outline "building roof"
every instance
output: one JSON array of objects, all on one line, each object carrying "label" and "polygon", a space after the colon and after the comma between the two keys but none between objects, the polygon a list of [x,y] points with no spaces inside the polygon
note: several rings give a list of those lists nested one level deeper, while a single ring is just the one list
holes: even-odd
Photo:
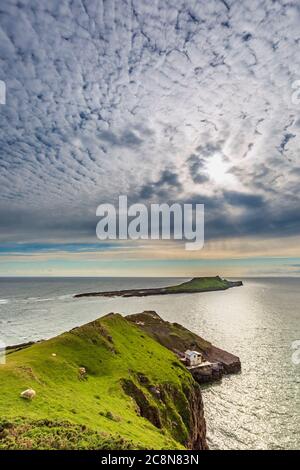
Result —
[{"label": "building roof", "polygon": [[197,351],[191,350],[186,350],[185,353],[186,356],[190,356],[194,355],[201,356],[201,353]]}]

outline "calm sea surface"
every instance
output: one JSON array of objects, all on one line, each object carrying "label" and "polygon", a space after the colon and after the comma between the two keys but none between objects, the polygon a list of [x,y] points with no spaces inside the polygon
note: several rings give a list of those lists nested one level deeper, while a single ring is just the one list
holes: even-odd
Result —
[{"label": "calm sea surface", "polygon": [[93,278],[31,279],[2,279],[0,281],[0,340],[8,345],[51,337],[110,312],[133,313],[148,309],[155,310],[166,320],[179,322],[220,347],[240,356],[243,370],[241,374],[224,378],[221,384],[203,388],[209,443],[212,449],[300,449],[300,365],[293,364],[292,357],[292,342],[300,339],[300,279],[286,278],[244,279],[244,286],[226,291],[199,294],[120,299],[73,299],[72,294],[81,292],[170,285],[181,281],[181,279],[97,279]]}]

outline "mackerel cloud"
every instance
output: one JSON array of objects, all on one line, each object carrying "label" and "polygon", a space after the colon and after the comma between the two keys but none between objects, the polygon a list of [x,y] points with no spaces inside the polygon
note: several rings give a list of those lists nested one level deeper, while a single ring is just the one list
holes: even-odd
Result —
[{"label": "mackerel cloud", "polygon": [[[7,93],[6,105],[0,105],[0,241],[31,241],[39,238],[61,240],[95,239],[95,211],[98,204],[116,201],[120,194],[128,195],[131,201],[147,202],[190,201],[206,204],[208,237],[225,237],[239,235],[293,235],[299,232],[299,182],[300,174],[299,151],[300,104],[292,103],[293,83],[300,79],[300,9],[298,1],[179,1],[121,1],[9,0],[0,6],[0,79],[6,83]],[[218,162],[224,167],[224,178],[217,178]]]}]

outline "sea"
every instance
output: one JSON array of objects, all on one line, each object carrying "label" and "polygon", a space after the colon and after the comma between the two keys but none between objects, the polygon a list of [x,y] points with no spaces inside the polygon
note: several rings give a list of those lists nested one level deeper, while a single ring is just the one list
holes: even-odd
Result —
[{"label": "sea", "polygon": [[166,320],[180,323],[216,345],[240,357],[243,371],[236,375],[227,376],[219,383],[202,387],[209,444],[211,449],[300,449],[300,278],[244,278],[242,286],[223,291],[194,294],[183,294],[130,298],[73,298],[76,293],[150,287],[159,287],[176,284],[187,279],[171,278],[0,278],[0,345],[12,345],[49,338],[100,317],[110,312],[117,312],[124,315],[153,309]]}]

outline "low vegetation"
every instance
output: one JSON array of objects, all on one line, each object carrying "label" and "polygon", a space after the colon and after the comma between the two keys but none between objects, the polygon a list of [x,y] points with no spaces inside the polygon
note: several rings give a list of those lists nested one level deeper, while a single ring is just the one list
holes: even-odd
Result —
[{"label": "low vegetation", "polygon": [[231,282],[218,276],[213,277],[198,277],[191,280],[178,285],[167,287],[166,289],[168,293],[192,292],[197,292],[213,290],[223,290],[228,288],[232,286]]},{"label": "low vegetation", "polygon": [[[0,366],[1,399],[0,404],[0,449],[119,449],[178,449],[186,447],[191,428],[191,417],[188,397],[192,389],[197,386],[193,379],[172,353],[135,325],[116,313],[105,317],[52,339],[38,343],[26,348],[10,352],[7,356],[7,363]],[[30,388],[37,393],[32,400],[20,398],[20,392]]]}]

